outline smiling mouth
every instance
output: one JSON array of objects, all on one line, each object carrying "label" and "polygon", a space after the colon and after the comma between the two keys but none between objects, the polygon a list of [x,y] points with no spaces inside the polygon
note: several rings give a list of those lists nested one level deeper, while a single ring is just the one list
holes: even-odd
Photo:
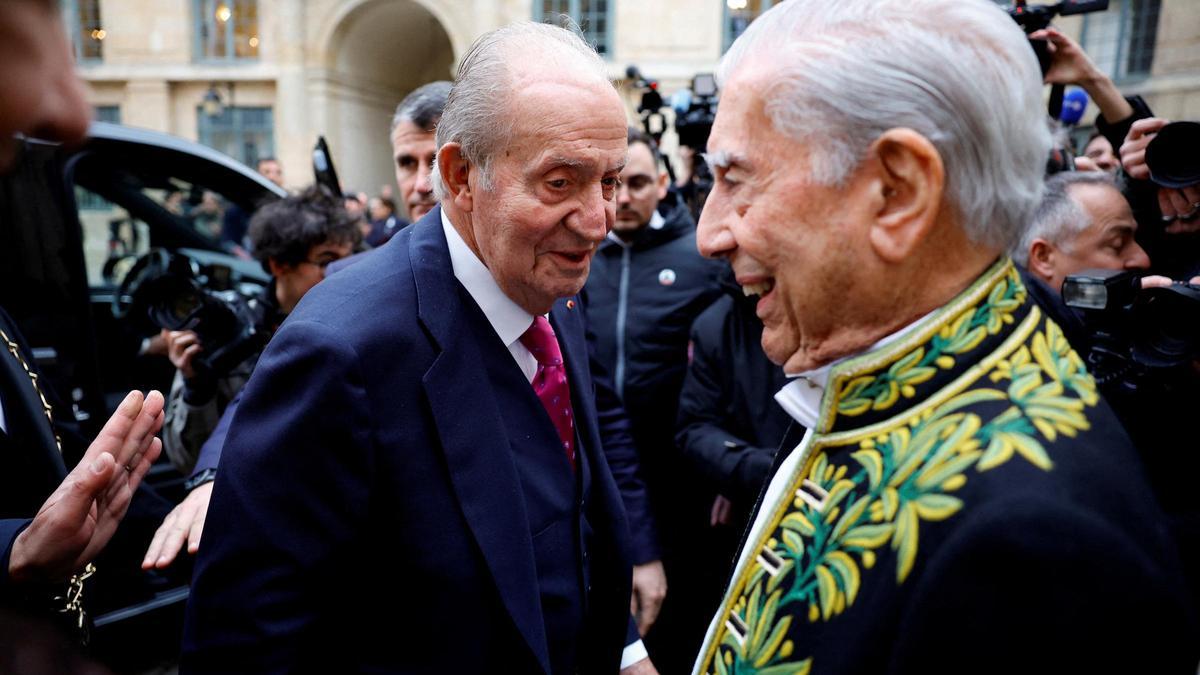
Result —
[{"label": "smiling mouth", "polygon": [[580,263],[587,259],[588,253],[587,251],[579,252],[563,252],[555,251],[555,255],[559,256],[573,263]]},{"label": "smiling mouth", "polygon": [[749,284],[742,284],[742,288],[744,295],[748,297],[754,295],[762,297],[769,293],[774,288],[774,280],[769,279],[760,282]]}]

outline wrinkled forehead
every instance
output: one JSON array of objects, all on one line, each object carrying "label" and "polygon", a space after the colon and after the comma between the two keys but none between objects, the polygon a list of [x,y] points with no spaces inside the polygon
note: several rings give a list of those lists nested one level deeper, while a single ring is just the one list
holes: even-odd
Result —
[{"label": "wrinkled forehead", "polygon": [[616,164],[623,165],[626,152],[627,123],[624,108],[617,94],[608,83],[566,77],[528,80],[525,85],[515,89],[507,106],[511,131],[508,146],[497,153],[499,158],[514,157],[535,161],[552,160],[580,167],[596,164],[607,170]]}]

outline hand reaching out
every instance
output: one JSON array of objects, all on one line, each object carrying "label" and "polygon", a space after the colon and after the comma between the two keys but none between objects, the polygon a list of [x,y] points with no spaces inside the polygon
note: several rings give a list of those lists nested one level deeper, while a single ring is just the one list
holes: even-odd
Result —
[{"label": "hand reaching out", "polygon": [[163,396],[155,390],[147,396],[135,391],[128,394],[76,466],[41,507],[31,523],[14,541],[10,557],[9,573],[14,582],[32,581],[47,582],[64,580],[94,558],[110,540],[127,509],[134,491],[161,450],[161,440],[155,437],[163,422]]}]

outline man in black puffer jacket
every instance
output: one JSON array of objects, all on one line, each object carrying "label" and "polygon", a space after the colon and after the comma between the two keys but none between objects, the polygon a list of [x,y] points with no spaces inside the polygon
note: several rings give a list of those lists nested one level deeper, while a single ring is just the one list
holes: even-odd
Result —
[{"label": "man in black puffer jacket", "polygon": [[[596,336],[597,359],[607,367],[628,414],[660,535],[670,589],[657,622],[646,639],[654,663],[662,673],[682,672],[690,667],[704,630],[704,614],[687,605],[693,597],[688,568],[671,564],[674,559],[686,565],[685,547],[696,547],[699,541],[689,533],[702,533],[708,524],[711,495],[694,489],[674,444],[674,424],[688,360],[688,340],[691,323],[721,292],[718,280],[722,264],[701,258],[695,245],[695,225],[685,204],[669,193],[667,174],[660,170],[654,143],[641,132],[630,130],[628,162],[621,175],[623,186],[618,190],[616,225],[596,254],[585,290],[589,323]],[[656,561],[636,560],[635,575],[663,569]],[[639,619],[639,627],[647,631],[651,622]]]}]

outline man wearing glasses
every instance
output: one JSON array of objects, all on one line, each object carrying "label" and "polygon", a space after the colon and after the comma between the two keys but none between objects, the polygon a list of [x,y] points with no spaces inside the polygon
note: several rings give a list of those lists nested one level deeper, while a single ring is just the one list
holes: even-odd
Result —
[{"label": "man wearing glasses", "polygon": [[[163,429],[164,448],[175,467],[189,476],[189,495],[167,516],[152,541],[142,567],[168,567],[186,540],[193,554],[198,544],[219,454],[203,450],[211,446],[219,450],[224,433],[215,438],[219,420],[244,386],[260,357],[257,352],[225,374],[206,372],[195,367],[195,359],[204,349],[194,331],[164,331],[170,358],[178,370],[168,399],[166,419]],[[362,240],[357,224],[337,201],[315,187],[260,208],[251,220],[248,236],[254,255],[273,280],[253,304],[260,325],[275,329],[309,290],[324,278],[327,264],[348,256]]]}]

